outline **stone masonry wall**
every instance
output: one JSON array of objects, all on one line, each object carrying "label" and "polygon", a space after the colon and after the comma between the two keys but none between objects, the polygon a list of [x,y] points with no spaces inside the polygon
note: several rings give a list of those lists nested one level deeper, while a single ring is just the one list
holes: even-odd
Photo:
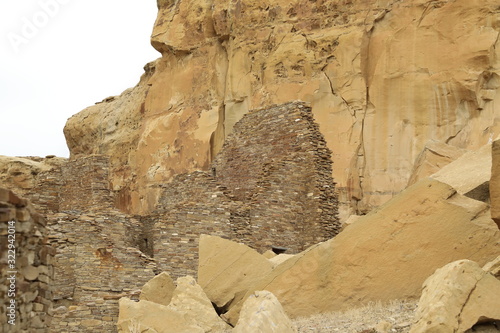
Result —
[{"label": "stone masonry wall", "polygon": [[53,273],[52,258],[55,253],[55,249],[49,245],[47,240],[48,232],[45,219],[34,210],[27,200],[20,198],[8,190],[0,188],[0,270],[1,274],[0,295],[2,302],[0,309],[0,332],[7,332],[46,333],[51,324],[52,298],[51,290]]},{"label": "stone masonry wall", "polygon": [[301,251],[313,244],[329,239],[338,233],[340,225],[337,218],[337,197],[335,191],[335,184],[331,178],[332,170],[331,154],[321,133],[313,118],[310,107],[301,102],[294,102],[256,110],[248,113],[237,123],[214,162],[212,168],[217,182],[223,184],[236,199],[245,202],[248,206],[249,222],[242,227],[246,230],[238,238],[261,251],[270,249],[272,245],[289,248],[292,252]]},{"label": "stone masonry wall", "polygon": [[200,234],[216,235],[242,242],[262,252],[276,246],[288,248],[290,253],[299,252],[314,244],[331,238],[340,230],[337,218],[337,200],[334,183],[331,177],[331,166],[330,153],[307,105],[299,102],[249,112],[235,126],[232,134],[215,160],[210,172],[197,172],[178,176],[170,183],[165,185],[154,216],[146,217],[144,224],[150,226],[153,254],[160,268],[174,275],[196,274],[198,254],[198,239]]},{"label": "stone masonry wall", "polygon": [[53,332],[114,332],[118,314],[118,299],[125,296],[137,299],[141,287],[157,273],[155,261],[139,250],[134,235],[138,234],[138,220],[114,210],[82,212],[73,210],[55,214],[51,220],[52,230],[51,241],[57,250],[54,264],[56,271],[54,285],[54,318],[51,328]]},{"label": "stone masonry wall", "polygon": [[[274,246],[287,247],[290,253],[298,252],[316,243],[333,237],[339,230],[335,184],[332,179],[330,153],[307,105],[300,101],[249,112],[237,123],[209,170],[179,175],[170,183],[161,185],[162,193],[154,213],[146,216],[132,216],[115,209],[116,199],[109,181],[109,157],[100,155],[92,155],[57,164],[49,170],[38,173],[33,189],[24,192],[47,218],[46,238],[52,246],[32,241],[22,245],[22,251],[31,251],[31,243],[46,247],[43,258],[48,258],[47,249],[54,255],[53,268],[41,270],[38,276],[24,287],[43,289],[37,295],[36,307],[21,307],[21,319],[34,309],[35,316],[27,321],[27,325],[51,332],[115,332],[118,313],[118,298],[125,296],[137,299],[141,286],[160,271],[167,271],[174,277],[190,274],[196,276],[198,257],[198,241],[200,234],[214,235],[242,242],[262,252]],[[36,317],[36,311],[45,311],[52,305],[51,317]],[[26,239],[39,237],[37,231]],[[6,206],[10,213],[13,206],[7,202]],[[53,280],[47,280],[53,270]]]}]

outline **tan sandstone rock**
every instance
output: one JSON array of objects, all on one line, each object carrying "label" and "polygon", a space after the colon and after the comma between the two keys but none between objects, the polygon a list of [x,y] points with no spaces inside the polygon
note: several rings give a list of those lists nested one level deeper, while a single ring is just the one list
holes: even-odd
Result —
[{"label": "tan sandstone rock", "polygon": [[9,157],[0,155],[0,186],[10,189],[20,195],[24,195],[28,192],[36,187],[38,175],[48,171],[67,162],[67,158],[50,157],[52,158],[30,157]]},{"label": "tan sandstone rock", "polygon": [[172,310],[165,306],[153,302],[145,301],[136,302],[126,298],[121,298],[119,302],[119,316],[117,326],[119,333],[133,333],[137,332],[158,333],[201,333],[205,332],[202,328],[194,323],[189,317],[182,313]]},{"label": "tan sandstone rock", "polygon": [[236,122],[250,109],[297,100],[311,102],[316,119],[333,155],[333,175],[338,184],[342,217],[365,213],[388,200],[407,186],[415,161],[430,139],[462,149],[475,149],[500,133],[500,127],[496,121],[500,111],[495,107],[500,101],[500,50],[498,36],[500,24],[497,0],[471,1],[465,0],[432,2],[428,1],[367,0],[359,1],[321,1],[249,0],[231,1],[183,0],[179,1],[158,1],[159,11],[151,39],[153,46],[162,53],[162,58],[146,66],[146,73],[136,87],[85,110],[68,120],[65,133],[72,157],[97,153],[110,155],[112,160],[112,188],[120,194],[119,207],[134,212],[146,212],[154,208],[159,195],[158,185],[170,181],[175,174],[206,169]]},{"label": "tan sandstone rock", "polygon": [[280,254],[268,260],[272,263],[272,268],[274,268],[277,266],[293,257],[295,255],[287,254]]},{"label": "tan sandstone rock", "polygon": [[206,235],[201,235],[199,243],[199,259],[198,282],[212,302],[219,308],[223,308],[228,306],[234,301],[239,301],[249,288],[257,281],[271,272],[272,268],[271,262],[261,254],[247,246],[241,243],[236,243],[219,237]]},{"label": "tan sandstone rock", "polygon": [[140,300],[144,300],[157,303],[165,306],[169,305],[176,287],[172,279],[168,273],[164,272],[156,276],[145,284],[142,289],[140,297]]},{"label": "tan sandstone rock", "polygon": [[171,302],[168,306],[169,309],[182,313],[191,318],[199,326],[203,328],[205,332],[223,332],[230,328],[217,314],[210,300],[205,293],[202,288],[198,285],[193,277],[187,276],[176,280],[177,287],[174,292]]},{"label": "tan sandstone rock", "polygon": [[449,185],[456,189],[458,193],[477,200],[485,202],[489,202],[489,183],[491,176],[492,155],[491,150],[491,145],[487,144],[479,149],[474,151],[467,152],[453,162],[445,166],[430,177]]},{"label": "tan sandstone rock", "polygon": [[475,262],[468,260],[461,260],[449,264],[439,269],[425,281],[416,316],[417,323],[411,327],[410,333],[438,332],[440,333],[465,332],[478,322],[500,320],[500,282],[491,275],[487,273]]},{"label": "tan sandstone rock", "polygon": [[484,270],[489,273],[496,277],[496,278],[500,280],[500,256],[499,256],[493,260],[485,265],[483,266],[483,270]]},{"label": "tan sandstone rock", "polygon": [[466,151],[457,147],[441,142],[434,140],[432,140],[427,143],[422,151],[417,158],[413,166],[413,170],[409,180],[408,185],[412,185],[419,180],[432,175],[437,172],[445,166],[462,156]]},{"label": "tan sandstone rock", "polygon": [[[410,187],[387,203],[348,227],[333,239],[316,245],[286,261],[277,267],[249,290],[247,297],[255,290],[267,290],[276,295],[286,311],[292,318],[320,312],[340,310],[374,301],[415,298],[419,296],[422,283],[438,268],[452,261],[466,258],[476,261],[482,265],[496,257],[500,251],[500,232],[491,219],[486,204],[460,195],[450,186],[432,179],[425,179]],[[232,306],[226,315],[232,323],[236,323],[241,304]]]},{"label": "tan sandstone rock", "polygon": [[238,323],[232,332],[239,333],[252,333],[256,332],[263,333],[286,333],[297,332],[292,322],[288,317],[278,300],[273,294],[267,291],[257,291],[250,296],[249,296],[243,305]]},{"label": "tan sandstone rock", "polygon": [[[177,286],[171,296],[171,300],[168,306],[146,300],[142,300],[135,302],[125,298],[120,299],[119,304],[119,317],[117,325],[119,332],[133,333],[138,332],[162,332],[166,333],[189,332],[224,332],[229,330],[230,328],[217,314],[211,302],[192,276],[180,277],[176,282]],[[154,284],[160,284],[161,281],[155,281],[153,280]],[[164,276],[159,279],[166,280],[169,278]]]}]

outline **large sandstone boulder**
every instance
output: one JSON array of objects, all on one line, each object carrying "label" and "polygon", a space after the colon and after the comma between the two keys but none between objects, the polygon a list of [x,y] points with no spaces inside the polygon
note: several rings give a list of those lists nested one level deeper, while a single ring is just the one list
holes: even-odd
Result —
[{"label": "large sandstone boulder", "polygon": [[470,1],[398,1],[394,0],[332,1],[245,0],[235,1],[182,0],[178,1],[158,1],[159,9],[151,40],[154,47],[162,53],[162,58],[146,66],[146,73],[135,88],[90,107],[68,120],[65,134],[72,157],[97,153],[110,155],[112,162],[112,186],[121,196],[120,204],[136,213],[153,208],[160,193],[159,185],[168,182],[176,174],[207,168],[235,124],[249,109],[296,100],[311,102],[316,119],[333,155],[333,175],[338,183],[343,217],[366,212],[386,201],[406,187],[416,159],[431,138],[455,147],[475,149],[500,133],[500,127],[495,120],[500,112],[497,107],[500,97],[498,30],[500,25],[496,0]]},{"label": "large sandstone boulder", "polygon": [[443,333],[464,332],[479,322],[500,320],[500,281],[485,271],[475,262],[468,260],[461,260],[449,264],[439,269],[425,281],[416,316],[417,323],[411,327],[410,333],[422,333],[435,332]]},{"label": "large sandstone boulder", "polygon": [[[125,298],[120,299],[119,304],[119,316],[117,326],[119,332],[127,333],[144,332],[172,333],[189,332],[224,332],[231,329],[218,315],[213,307],[211,302],[192,276],[180,277],[176,282],[177,286],[173,292],[170,303],[167,306],[162,304],[146,300],[142,300],[135,302]],[[169,280],[164,276],[159,279]],[[159,283],[153,279],[149,282]]]},{"label": "large sandstone boulder", "polygon": [[188,276],[177,279],[177,287],[174,292],[171,302],[168,307],[168,308],[180,313],[184,313],[195,321],[197,325],[203,328],[205,332],[222,332],[230,328],[217,314],[210,300],[205,293],[202,288],[198,285],[193,277]]},{"label": "large sandstone boulder", "polygon": [[118,333],[134,333],[138,332],[157,333],[203,333],[206,332],[184,313],[180,313],[160,304],[143,300],[138,302],[133,301],[127,298],[121,298],[119,301],[119,316],[117,324]]},{"label": "large sandstone boulder", "polygon": [[292,322],[285,313],[283,308],[276,297],[271,293],[267,291],[257,291],[250,296],[249,296],[243,305],[238,323],[233,330],[234,333],[253,333],[257,332],[262,333],[290,333],[297,332]]},{"label": "large sandstone boulder", "polygon": [[271,272],[272,268],[272,263],[265,257],[249,247],[241,243],[237,243],[215,236],[201,235],[199,243],[199,259],[198,282],[213,303],[220,308],[227,308],[235,299],[240,300],[243,295],[247,292],[254,283]]},{"label": "large sandstone boulder", "polygon": [[408,186],[412,185],[418,181],[431,175],[437,172],[445,166],[454,161],[464,154],[466,151],[457,147],[441,142],[434,140],[430,140],[425,146],[422,152],[420,153],[415,162],[409,179]]},{"label": "large sandstone boulder", "polygon": [[[345,309],[372,301],[384,301],[419,297],[422,284],[436,269],[450,262],[465,258],[473,260],[482,265],[496,257],[500,251],[500,232],[489,216],[488,206],[484,203],[460,195],[450,186],[432,179],[425,179],[412,186],[375,211],[361,218],[334,238],[312,247],[281,264],[255,284],[247,294],[247,298],[254,290],[268,290],[278,298],[286,311],[292,318],[322,312]],[[232,323],[236,323],[242,303],[232,306],[226,316]]]},{"label": "large sandstone boulder", "polygon": [[445,166],[430,177],[452,186],[458,193],[477,200],[485,202],[489,202],[489,182],[491,177],[492,153],[491,145],[487,144],[477,150],[468,152],[463,155],[453,162]]},{"label": "large sandstone boulder", "polygon": [[176,286],[170,276],[167,272],[163,272],[156,276],[145,284],[142,289],[140,296],[140,300],[144,300],[148,301],[153,302],[167,306],[170,302],[172,298]]}]

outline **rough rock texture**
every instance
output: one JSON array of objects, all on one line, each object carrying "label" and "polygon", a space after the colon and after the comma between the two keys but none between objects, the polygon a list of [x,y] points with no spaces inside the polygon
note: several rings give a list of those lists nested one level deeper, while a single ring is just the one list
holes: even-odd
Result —
[{"label": "rough rock texture", "polygon": [[465,153],[460,157],[451,163],[447,165],[431,176],[432,178],[452,186],[458,193],[477,200],[490,203],[489,185],[492,168],[492,148],[489,143],[479,149]]},{"label": "rough rock texture", "polygon": [[257,291],[247,298],[247,299],[243,305],[238,323],[233,330],[234,333],[252,333],[256,332],[265,333],[290,333],[297,332],[294,325],[290,319],[289,319],[278,300],[273,294],[267,291]]},{"label": "rough rock texture", "polygon": [[[477,261],[482,265],[498,256],[500,249],[500,232],[489,216],[488,206],[484,203],[460,195],[450,186],[431,179],[425,179],[412,186],[373,212],[363,217],[329,241],[316,245],[284,262],[254,285],[247,295],[256,290],[267,290],[275,294],[291,318],[316,313],[344,309],[372,301],[384,301],[419,297],[422,282],[438,268],[452,261],[465,258]],[[232,307],[226,316],[235,324],[241,303]]]},{"label": "rough rock texture", "polygon": [[491,274],[500,280],[500,256],[499,256],[490,262],[485,265],[484,264],[483,270]]},{"label": "rough rock texture", "polygon": [[166,306],[157,303],[146,301],[135,302],[127,298],[122,298],[119,302],[119,316],[117,326],[119,333],[133,333],[137,332],[158,333],[204,333],[204,330],[193,322],[183,314],[170,309]]},{"label": "rough rock texture", "polygon": [[445,166],[454,161],[464,154],[467,151],[439,141],[432,140],[427,143],[422,151],[417,158],[413,166],[413,170],[409,180],[408,185],[412,185],[421,179],[428,177],[437,172]]},{"label": "rough rock texture", "polygon": [[38,157],[9,157],[0,155],[0,183],[5,187],[14,190],[16,193],[24,195],[33,191],[37,185],[37,179],[40,175],[40,174],[61,166],[67,162],[67,159],[55,157],[42,158]]},{"label": "rough rock texture", "polygon": [[205,291],[212,302],[219,308],[227,308],[234,300],[239,301],[244,294],[255,282],[271,272],[272,268],[271,262],[265,257],[249,247],[243,244],[234,242],[214,236],[202,235],[200,239],[198,281],[200,285]]},{"label": "rough rock texture", "polygon": [[174,291],[176,287],[172,279],[167,272],[162,272],[161,274],[157,275],[143,286],[140,296],[140,300],[144,300],[148,301],[153,302],[167,306],[170,302],[172,298]]},{"label": "rough rock texture", "polygon": [[416,316],[417,323],[411,327],[410,333],[441,332],[463,332],[473,327],[476,323],[481,322],[500,320],[500,282],[491,275],[487,273],[475,262],[468,260],[461,260],[449,264],[439,269],[425,281]]},{"label": "rough rock texture", "polygon": [[206,168],[237,121],[250,109],[298,99],[311,102],[315,116],[333,154],[334,176],[339,185],[343,216],[366,212],[391,198],[407,185],[416,159],[430,139],[459,148],[475,149],[498,135],[500,130],[497,123],[500,80],[499,46],[500,14],[496,0],[473,1],[327,0],[316,1],[218,0],[184,0],[180,1],[158,1],[159,12],[151,39],[153,45],[163,56],[145,67],[146,71],[138,85],[119,96],[109,98],[75,115],[67,122],[65,133],[72,157],[97,153],[112,155],[113,188],[122,194],[121,207],[137,213],[153,209],[159,195],[157,184],[166,182],[176,174]]},{"label": "rough rock texture", "polygon": [[35,211],[32,205],[25,199],[19,197],[7,189],[0,188],[0,276],[2,283],[0,287],[0,332],[32,332],[43,333],[48,332],[51,324],[53,304],[52,285],[54,274],[53,261],[55,250],[48,242],[47,221]]},{"label": "rough rock texture", "polygon": [[500,140],[498,140],[493,142],[492,147],[492,165],[491,170],[490,189],[491,211],[492,218],[497,224],[500,229]]},{"label": "rough rock texture", "polygon": [[177,286],[174,292],[171,302],[167,307],[180,313],[184,313],[195,321],[197,325],[203,328],[205,332],[222,332],[225,330],[230,328],[218,315],[213,307],[212,303],[203,290],[196,282],[194,278],[189,276],[179,278],[176,282]]},{"label": "rough rock texture", "polygon": [[160,333],[205,332],[225,332],[231,328],[217,315],[210,301],[202,289],[191,276],[178,278],[176,282],[177,286],[174,291],[170,304],[164,305],[144,300],[137,302],[132,301],[126,298],[122,298],[119,302],[120,306],[117,326],[119,332],[129,333],[142,332],[145,330],[152,333],[156,332]]}]

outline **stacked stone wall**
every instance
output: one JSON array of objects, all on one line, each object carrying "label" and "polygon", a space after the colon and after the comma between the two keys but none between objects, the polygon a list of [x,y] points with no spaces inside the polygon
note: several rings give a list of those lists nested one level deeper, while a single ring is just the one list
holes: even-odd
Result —
[{"label": "stacked stone wall", "polygon": [[335,193],[335,184],[331,176],[332,170],[331,154],[321,133],[313,118],[310,107],[301,102],[294,102],[253,111],[243,117],[236,125],[213,164],[216,181],[227,187],[227,191],[233,194],[236,200],[244,201],[248,206],[241,215],[250,215],[247,219],[239,219],[240,226],[235,226],[239,231],[240,239],[249,245],[261,251],[269,249],[273,246],[286,247],[292,252],[298,252],[315,243],[329,239],[339,233],[340,225],[337,218],[337,197]]},{"label": "stacked stone wall", "polygon": [[115,210],[92,212],[67,211],[56,214],[51,221],[52,234],[51,239],[57,250],[55,258],[54,304],[55,310],[52,328],[53,332],[114,332],[118,313],[118,299],[125,296],[136,298],[142,286],[158,272],[155,261],[138,249],[137,239],[133,236],[139,228],[139,221]]},{"label": "stacked stone wall", "polygon": [[[160,271],[167,271],[173,276],[196,275],[198,260],[198,239],[201,234],[215,235],[242,242],[262,252],[276,246],[289,248],[288,254],[298,252],[316,243],[333,237],[339,230],[335,185],[331,177],[332,169],[330,153],[308,106],[303,103],[295,102],[249,112],[235,125],[223,148],[208,170],[179,175],[170,183],[161,185],[162,193],[154,213],[144,216],[131,216],[113,208],[117,201],[109,181],[109,157],[100,155],[83,157],[55,165],[49,170],[38,173],[34,189],[25,191],[37,207],[47,218],[46,237],[52,246],[34,242],[52,251],[55,260],[46,275],[43,267],[38,279],[26,284],[26,288],[39,288],[41,297],[35,311],[46,311],[46,307],[53,306],[49,332],[114,332],[118,313],[118,298],[125,296],[137,298],[141,286]],[[40,319],[25,320],[42,331],[48,327],[50,318],[40,315]],[[22,251],[31,251],[31,240],[21,245]],[[19,317],[26,316],[33,309],[29,307]],[[34,225],[43,224],[43,220],[35,220]],[[5,206],[12,212],[11,202]],[[31,266],[44,264],[29,262]],[[53,271],[53,280],[47,279]]]},{"label": "stacked stone wall", "polygon": [[54,270],[51,262],[56,250],[47,243],[48,231],[46,227],[46,220],[40,215],[36,213],[32,205],[27,200],[20,198],[11,191],[0,188],[0,270],[1,274],[0,297],[2,304],[0,308],[0,332],[18,332],[43,333],[48,332],[51,324],[52,298],[52,281]]}]

